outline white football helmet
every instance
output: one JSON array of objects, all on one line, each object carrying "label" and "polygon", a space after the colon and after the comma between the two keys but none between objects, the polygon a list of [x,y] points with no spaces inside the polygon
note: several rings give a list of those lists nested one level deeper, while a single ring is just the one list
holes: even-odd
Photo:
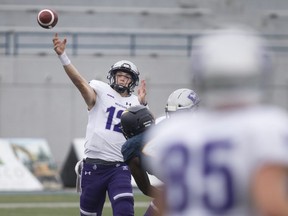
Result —
[{"label": "white football helmet", "polygon": [[193,42],[192,57],[192,72],[194,80],[193,86],[197,88],[201,94],[202,101],[204,105],[215,107],[260,102],[264,93],[264,87],[269,79],[268,75],[271,70],[271,62],[267,50],[267,46],[263,38],[259,36],[256,32],[250,30],[230,28],[228,29],[223,29],[206,32]]},{"label": "white football helmet", "polygon": [[[129,94],[134,91],[135,85],[136,87],[139,83],[139,77],[140,73],[139,73],[138,69],[135,64],[129,61],[125,60],[121,60],[112,65],[110,70],[108,73],[107,78],[109,81],[110,86],[118,92],[121,93],[125,92],[127,90]],[[120,71],[128,73],[131,75],[132,80],[128,87],[125,87],[117,84],[116,82],[115,75],[117,71]]]},{"label": "white football helmet", "polygon": [[179,111],[195,110],[198,108],[200,101],[199,97],[198,96],[193,90],[185,88],[181,88],[176,90],[169,95],[165,109],[166,115],[166,117],[169,117],[169,113]]}]

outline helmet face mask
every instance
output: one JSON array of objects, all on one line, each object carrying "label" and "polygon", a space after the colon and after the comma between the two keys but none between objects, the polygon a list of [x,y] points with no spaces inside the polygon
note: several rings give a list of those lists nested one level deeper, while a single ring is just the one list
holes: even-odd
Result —
[{"label": "helmet face mask", "polygon": [[[125,60],[121,60],[112,65],[110,70],[108,73],[107,78],[109,81],[110,86],[114,89],[119,93],[124,93],[126,90],[128,94],[131,94],[134,90],[135,87],[138,86],[139,82],[139,76],[140,74],[136,66],[132,62]],[[116,75],[119,71],[127,73],[131,76],[131,81],[127,87],[122,85],[117,84],[117,80]]]},{"label": "helmet face mask", "polygon": [[122,132],[126,139],[130,138],[143,132],[146,130],[155,123],[155,119],[153,115],[149,110],[148,108],[142,105],[138,105],[130,107],[122,113],[121,118],[121,128]]}]

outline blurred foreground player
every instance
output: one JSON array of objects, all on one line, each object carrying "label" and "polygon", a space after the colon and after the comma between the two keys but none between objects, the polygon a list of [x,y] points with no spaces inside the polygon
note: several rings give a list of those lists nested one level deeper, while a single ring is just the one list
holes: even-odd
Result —
[{"label": "blurred foreground player", "polygon": [[138,97],[132,93],[139,82],[139,72],[136,66],[132,62],[125,60],[119,61],[112,65],[107,77],[110,83],[108,84],[97,80],[93,80],[88,83],[77,70],[71,62],[65,52],[66,44],[66,39],[60,40],[57,34],[53,37],[54,49],[58,55],[66,73],[73,83],[79,90],[88,108],[88,121],[86,133],[85,150],[81,178],[80,214],[84,216],[101,216],[107,192],[113,211],[113,215],[122,216],[130,216],[134,215],[134,201],[131,182],[131,174],[127,166],[123,161],[123,157],[121,153],[121,148],[125,140],[120,128],[120,119],[122,112],[130,106],[142,104],[147,104],[145,83],[143,80],[138,90]]},{"label": "blurred foreground player", "polygon": [[157,124],[163,120],[168,118],[172,115],[176,113],[189,111],[193,112],[197,110],[199,106],[200,100],[196,92],[191,89],[185,88],[181,88],[174,91],[169,95],[165,108],[165,116],[158,117],[156,120],[156,124]]},{"label": "blurred foreground player", "polygon": [[[144,165],[143,162],[145,155],[143,155],[142,150],[143,147],[146,142],[145,136],[148,130],[155,124],[155,120],[153,114],[145,106],[141,105],[136,105],[129,108],[121,114],[121,128],[123,133],[127,140],[122,147],[122,153],[125,161],[128,165],[132,175],[139,189],[146,195],[152,197],[159,193],[159,189],[152,185],[151,184],[147,173],[148,171]],[[157,201],[153,200],[144,215],[147,216],[158,215]],[[154,173],[149,172],[150,175]]]},{"label": "blurred foreground player", "polygon": [[[193,85],[201,94],[201,109],[193,116],[188,113],[176,116],[151,130],[154,139],[157,155],[149,164],[155,173],[161,176],[164,183],[163,204],[161,211],[163,215],[176,216],[212,216],[216,215],[227,216],[251,216],[255,215],[276,216],[288,216],[288,199],[287,188],[288,166],[288,115],[282,109],[261,103],[265,97],[265,88],[271,79],[271,66],[264,41],[254,31],[230,28],[232,29],[221,29],[205,33],[195,41],[192,53],[192,70],[195,81]],[[145,153],[149,154],[148,148]]]}]

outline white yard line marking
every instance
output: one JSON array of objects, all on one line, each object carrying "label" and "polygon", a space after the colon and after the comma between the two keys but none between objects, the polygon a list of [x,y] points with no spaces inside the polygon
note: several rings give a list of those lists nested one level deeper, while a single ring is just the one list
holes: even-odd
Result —
[{"label": "white yard line marking", "polygon": [[[79,207],[79,203],[77,202],[56,202],[58,203],[52,202],[42,202],[38,203],[38,202],[36,203],[0,203],[0,209],[19,208],[69,208],[73,207],[77,208]],[[134,205],[134,207],[148,207],[150,203],[148,202],[135,202]],[[105,203],[104,208],[112,207],[110,203]]]}]

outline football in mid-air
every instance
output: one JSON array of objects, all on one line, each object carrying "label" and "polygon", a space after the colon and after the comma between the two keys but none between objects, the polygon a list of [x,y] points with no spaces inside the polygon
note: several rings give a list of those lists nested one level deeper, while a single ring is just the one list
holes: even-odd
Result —
[{"label": "football in mid-air", "polygon": [[50,9],[43,9],[38,13],[37,18],[38,24],[42,27],[46,29],[51,29],[56,26],[56,25],[58,21],[58,16],[56,12],[54,10]]}]

